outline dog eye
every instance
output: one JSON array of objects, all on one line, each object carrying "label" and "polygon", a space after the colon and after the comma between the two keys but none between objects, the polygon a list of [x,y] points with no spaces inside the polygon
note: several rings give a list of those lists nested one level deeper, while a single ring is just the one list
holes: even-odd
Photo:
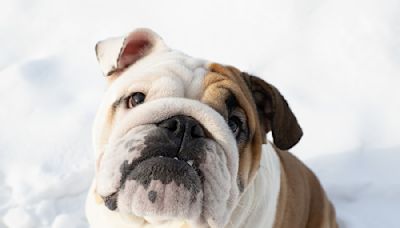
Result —
[{"label": "dog eye", "polygon": [[240,129],[240,127],[242,123],[238,116],[233,116],[229,118],[228,123],[229,126],[232,131],[235,135],[237,135]]},{"label": "dog eye", "polygon": [[145,96],[144,94],[140,92],[136,92],[129,96],[127,102],[127,106],[128,108],[132,108],[144,102],[145,98]]}]

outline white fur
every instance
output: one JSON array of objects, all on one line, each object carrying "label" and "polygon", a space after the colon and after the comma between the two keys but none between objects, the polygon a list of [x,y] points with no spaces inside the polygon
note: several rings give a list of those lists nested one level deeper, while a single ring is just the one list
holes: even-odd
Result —
[{"label": "white fur", "polygon": [[245,191],[232,215],[229,225],[226,227],[235,228],[245,227],[258,228],[269,228],[273,227],[278,203],[280,187],[280,180],[281,170],[279,157],[269,141],[268,144],[264,144],[263,147],[262,156],[259,170],[255,178],[248,188]]}]

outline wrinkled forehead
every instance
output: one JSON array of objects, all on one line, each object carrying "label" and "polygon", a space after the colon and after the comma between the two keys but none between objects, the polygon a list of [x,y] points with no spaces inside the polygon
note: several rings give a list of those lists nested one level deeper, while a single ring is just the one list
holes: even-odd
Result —
[{"label": "wrinkled forehead", "polygon": [[191,57],[184,54],[178,51],[172,50],[167,50],[161,53],[150,54],[130,67],[124,70],[110,85],[107,91],[107,97],[112,97],[112,99],[116,99],[130,92],[143,92],[147,94],[151,90],[161,96],[172,96],[189,98],[194,99],[198,99],[202,93],[204,80],[205,76],[208,71],[208,62],[204,60]]}]

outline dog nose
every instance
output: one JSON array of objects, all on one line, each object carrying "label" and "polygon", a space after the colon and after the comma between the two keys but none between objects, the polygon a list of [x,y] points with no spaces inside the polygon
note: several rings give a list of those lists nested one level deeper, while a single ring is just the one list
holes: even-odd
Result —
[{"label": "dog nose", "polygon": [[193,118],[188,116],[180,115],[178,115],[165,120],[164,120],[158,124],[159,127],[167,129],[170,134],[171,132],[173,136],[177,138],[182,142],[186,140],[192,140],[192,139],[205,137],[205,133],[203,128],[199,122]]}]

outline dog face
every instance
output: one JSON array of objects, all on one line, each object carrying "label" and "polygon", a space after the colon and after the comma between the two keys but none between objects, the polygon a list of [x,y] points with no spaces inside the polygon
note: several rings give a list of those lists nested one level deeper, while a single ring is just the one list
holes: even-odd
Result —
[{"label": "dog face", "polygon": [[172,220],[184,220],[193,224],[220,227],[226,225],[243,192],[255,176],[259,166],[261,146],[265,141],[265,133],[272,130],[275,144],[282,149],[287,149],[297,143],[303,133],[284,99],[275,88],[260,79],[241,72],[234,68],[199,60],[170,49],[154,32],[146,29],[138,29],[126,37],[106,40],[98,43],[96,50],[99,63],[108,81],[108,87],[95,121],[94,134],[94,141],[96,153],[96,169],[95,192],[102,200],[101,205],[126,217],[133,216],[145,218],[148,223],[159,223]]}]

